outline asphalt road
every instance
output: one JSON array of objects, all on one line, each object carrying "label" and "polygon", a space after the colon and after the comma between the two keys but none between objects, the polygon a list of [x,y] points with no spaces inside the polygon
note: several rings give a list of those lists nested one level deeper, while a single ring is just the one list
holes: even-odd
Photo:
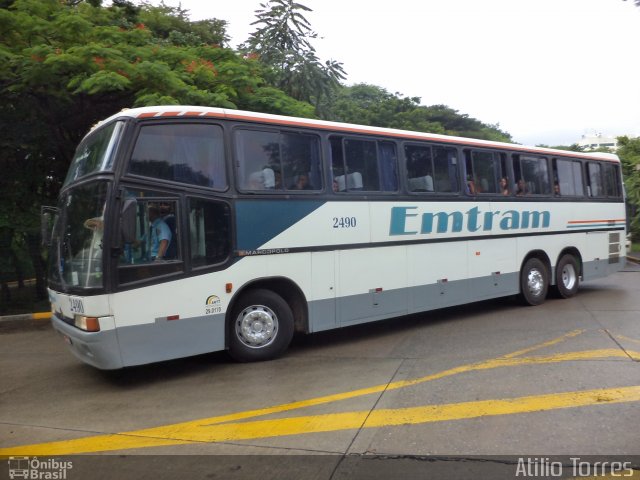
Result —
[{"label": "asphalt road", "polygon": [[[16,472],[17,457],[32,462],[38,472],[58,472],[67,478],[298,478],[395,478],[399,471],[404,478],[446,477],[469,478],[536,476],[531,468],[551,475],[561,467],[563,477],[593,472],[595,461],[619,461],[618,473],[640,468],[640,268],[632,266],[609,278],[583,284],[577,296],[569,300],[550,299],[540,307],[522,307],[512,297],[297,338],[286,356],[273,362],[238,365],[220,353],[105,373],[77,362],[47,323],[0,324],[0,456],[13,461],[0,466],[0,478]],[[529,475],[515,475],[527,467]]]}]

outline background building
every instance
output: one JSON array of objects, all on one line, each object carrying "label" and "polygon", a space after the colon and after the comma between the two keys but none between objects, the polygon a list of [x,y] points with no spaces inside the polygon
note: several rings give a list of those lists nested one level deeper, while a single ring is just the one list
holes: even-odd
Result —
[{"label": "background building", "polygon": [[576,142],[579,146],[584,147],[585,151],[595,150],[604,147],[609,148],[613,151],[616,151],[618,147],[617,136],[607,135],[600,133],[592,132],[594,133],[583,134],[581,139]]}]

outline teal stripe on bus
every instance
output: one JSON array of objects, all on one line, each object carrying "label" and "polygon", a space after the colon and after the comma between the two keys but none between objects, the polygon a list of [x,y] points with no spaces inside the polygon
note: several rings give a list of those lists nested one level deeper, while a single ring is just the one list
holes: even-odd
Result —
[{"label": "teal stripe on bus", "polygon": [[237,250],[256,250],[322,206],[326,201],[314,200],[280,199],[271,200],[262,198],[258,200],[237,200],[236,205],[237,233]]}]

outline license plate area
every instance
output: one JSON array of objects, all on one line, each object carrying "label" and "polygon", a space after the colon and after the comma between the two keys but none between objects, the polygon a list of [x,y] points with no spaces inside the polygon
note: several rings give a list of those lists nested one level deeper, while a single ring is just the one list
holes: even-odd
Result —
[{"label": "license plate area", "polygon": [[82,298],[74,297],[70,297],[68,298],[69,302],[69,307],[72,314],[84,314],[85,310],[84,309],[83,299]]}]

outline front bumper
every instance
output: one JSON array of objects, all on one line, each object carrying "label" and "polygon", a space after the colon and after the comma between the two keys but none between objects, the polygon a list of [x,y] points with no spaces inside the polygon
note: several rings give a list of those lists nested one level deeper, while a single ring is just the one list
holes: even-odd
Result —
[{"label": "front bumper", "polygon": [[99,369],[110,370],[123,368],[123,364],[117,337],[116,329],[103,330],[96,332],[86,332],[66,323],[54,314],[51,318],[53,328],[62,335],[71,351],[77,358],[86,363]]}]

